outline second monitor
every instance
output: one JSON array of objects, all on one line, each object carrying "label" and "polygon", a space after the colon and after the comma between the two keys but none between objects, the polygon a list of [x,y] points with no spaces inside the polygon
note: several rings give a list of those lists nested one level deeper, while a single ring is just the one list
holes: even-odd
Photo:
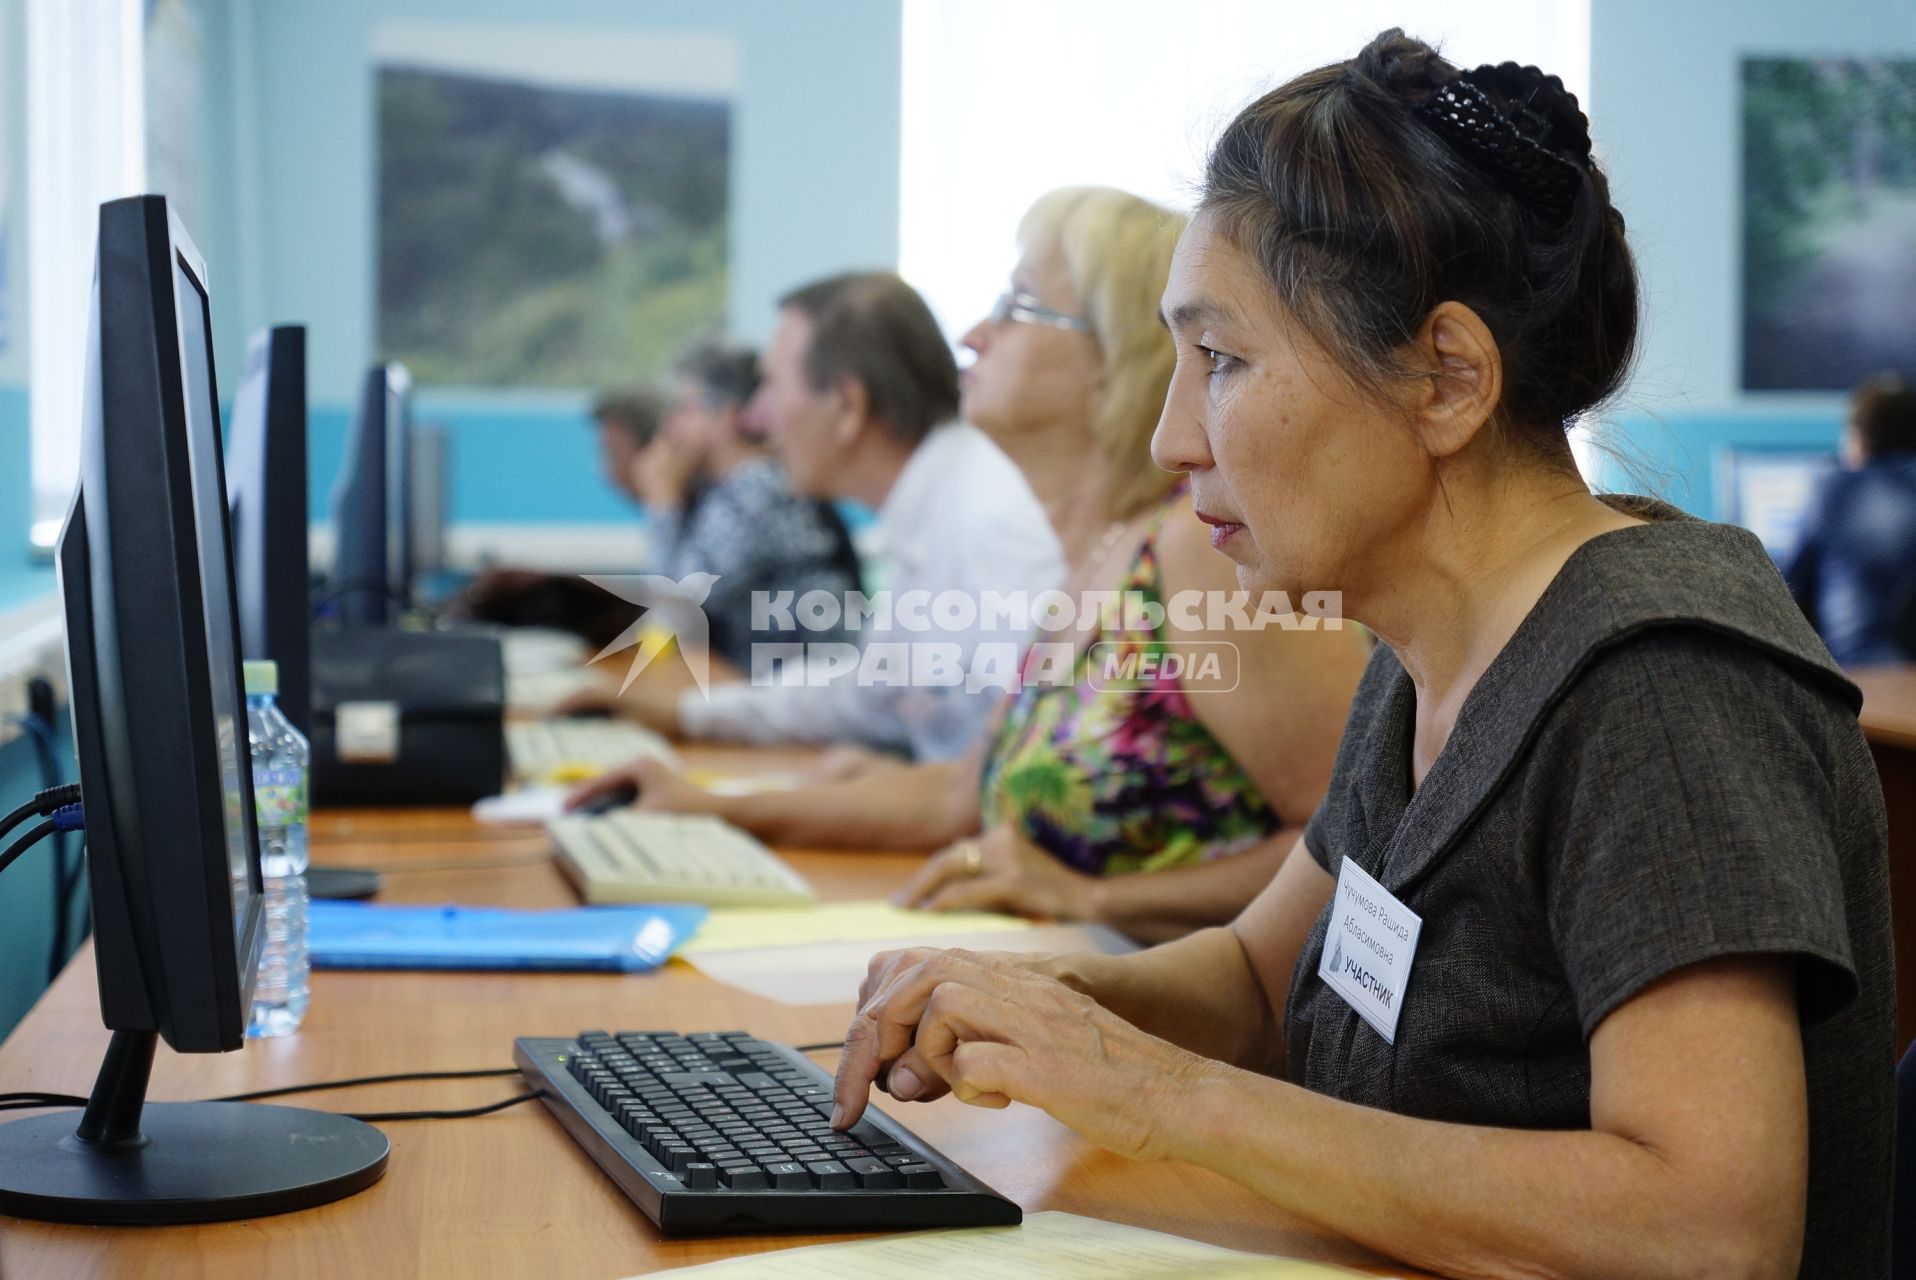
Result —
[{"label": "second monitor", "polygon": [[382,626],[396,619],[409,603],[413,567],[410,512],[410,375],[405,366],[394,363],[373,366],[366,374],[340,474],[332,495],[332,522],[336,540],[331,593],[347,626]]}]

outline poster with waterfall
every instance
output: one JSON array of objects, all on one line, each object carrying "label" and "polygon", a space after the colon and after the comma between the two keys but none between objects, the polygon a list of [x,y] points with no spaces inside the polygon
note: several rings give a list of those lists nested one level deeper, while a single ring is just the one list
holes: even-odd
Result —
[{"label": "poster with waterfall", "polygon": [[1916,380],[1916,61],[1904,59],[1751,57],[1742,63],[1743,193],[1743,387],[1750,391],[1845,391],[1873,373],[1895,371]]},{"label": "poster with waterfall", "polygon": [[407,362],[418,382],[472,388],[585,388],[640,383],[653,378],[686,338],[723,327],[726,292],[729,179],[736,55],[729,39],[681,33],[433,26],[382,30],[377,45],[379,357]]}]

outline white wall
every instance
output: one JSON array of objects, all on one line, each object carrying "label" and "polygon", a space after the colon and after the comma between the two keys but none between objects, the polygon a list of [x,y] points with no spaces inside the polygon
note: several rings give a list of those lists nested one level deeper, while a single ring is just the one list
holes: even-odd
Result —
[{"label": "white wall", "polygon": [[1017,220],[1038,196],[1061,185],[1112,185],[1178,208],[1188,208],[1210,142],[1241,105],[1295,74],[1354,54],[1383,29],[1400,24],[1465,66],[1512,60],[1559,74],[1573,92],[1586,97],[1588,0],[1428,0],[1414,4],[1353,0],[1327,6],[1268,0],[1207,0],[1199,5],[1160,0],[908,0],[905,7],[901,267],[954,336],[970,326],[1005,287]]}]

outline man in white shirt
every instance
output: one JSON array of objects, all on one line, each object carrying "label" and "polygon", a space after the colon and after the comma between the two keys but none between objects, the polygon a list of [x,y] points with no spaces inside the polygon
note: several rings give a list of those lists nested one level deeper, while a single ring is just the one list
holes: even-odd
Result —
[{"label": "man in white shirt", "polygon": [[[1062,584],[1062,556],[1044,511],[1013,463],[977,429],[954,421],[959,396],[956,363],[927,305],[894,273],[838,275],[800,288],[781,300],[778,327],[761,359],[763,382],[746,410],[746,426],[765,431],[798,494],[859,501],[875,509],[880,571],[867,586],[901,604],[917,592],[919,607],[894,610],[889,628],[867,621],[858,634],[864,645],[955,647],[959,669],[970,672],[983,644],[1012,649],[1025,638],[984,606],[989,595],[1030,598]],[[1004,688],[978,680],[937,683],[876,682],[859,670],[845,670],[827,683],[734,683],[681,693],[659,727],[693,738],[769,744],[848,742],[909,752],[925,761],[953,760],[972,747]],[[970,626],[941,626],[925,603],[949,592],[973,601]]]}]

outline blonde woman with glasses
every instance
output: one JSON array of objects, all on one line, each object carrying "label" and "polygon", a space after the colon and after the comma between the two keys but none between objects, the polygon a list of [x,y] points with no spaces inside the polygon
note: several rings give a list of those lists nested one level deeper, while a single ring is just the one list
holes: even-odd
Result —
[{"label": "blonde woman with glasses", "polygon": [[1184,219],[1135,196],[1105,188],[1068,188],[1039,199],[1019,226],[1020,256],[1003,299],[963,340],[976,357],[964,374],[961,413],[1005,449],[1045,506],[1069,565],[1070,627],[1036,633],[998,716],[969,756],[954,763],[891,768],[798,792],[716,797],[645,761],[581,790],[577,799],[636,782],[642,809],[714,813],[776,844],[833,847],[944,847],[899,894],[901,902],[932,909],[997,909],[1046,918],[1100,921],[1139,939],[1167,938],[1228,920],[1266,884],[1322,796],[1368,645],[1356,628],[1304,627],[1292,616],[1254,630],[1231,626],[1218,608],[1238,590],[1231,564],[1215,551],[1180,478],[1155,466],[1148,453],[1176,356],[1155,311]]}]

